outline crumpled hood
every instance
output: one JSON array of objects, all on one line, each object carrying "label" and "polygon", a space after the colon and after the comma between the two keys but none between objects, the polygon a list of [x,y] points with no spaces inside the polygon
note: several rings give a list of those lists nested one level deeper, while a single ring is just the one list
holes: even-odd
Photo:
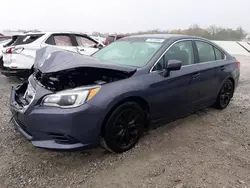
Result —
[{"label": "crumpled hood", "polygon": [[135,72],[137,68],[121,66],[108,63],[89,56],[86,56],[75,53],[57,48],[53,47],[45,47],[36,51],[36,56],[35,60],[34,67],[37,71],[37,69],[43,73],[51,73],[70,69],[77,68],[82,68],[84,67],[93,68],[108,69],[126,72]]}]

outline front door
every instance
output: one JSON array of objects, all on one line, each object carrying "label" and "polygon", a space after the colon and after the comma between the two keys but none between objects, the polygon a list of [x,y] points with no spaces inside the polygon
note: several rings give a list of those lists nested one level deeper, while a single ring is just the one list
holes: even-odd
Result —
[{"label": "front door", "polygon": [[[150,100],[152,108],[151,115],[153,120],[162,119],[160,118],[170,117],[187,112],[191,108],[197,103],[198,89],[197,85],[198,83],[199,75],[197,71],[197,65],[193,63],[195,62],[193,45],[191,40],[184,40],[186,41],[181,41],[173,45],[160,60],[155,66],[152,71],[150,76],[152,77],[153,82],[150,86],[150,88],[152,95],[150,95]],[[176,71],[171,71],[168,77],[162,77],[162,71],[165,67],[164,66],[164,62],[169,60],[178,60],[182,61],[182,66],[180,70]]]},{"label": "front door", "polygon": [[77,49],[78,53],[82,54],[83,55],[89,55],[89,56],[93,54],[94,53],[99,50],[97,47],[98,43],[95,41],[82,35],[75,35],[76,40],[77,44]]}]

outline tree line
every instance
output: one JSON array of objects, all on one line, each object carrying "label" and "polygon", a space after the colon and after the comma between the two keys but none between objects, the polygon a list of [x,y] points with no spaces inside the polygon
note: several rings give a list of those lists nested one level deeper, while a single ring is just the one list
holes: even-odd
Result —
[{"label": "tree line", "polygon": [[157,33],[176,34],[190,35],[203,37],[212,40],[221,40],[225,41],[229,40],[234,41],[239,41],[243,39],[247,36],[247,32],[242,29],[242,27],[239,27],[235,29],[218,27],[215,25],[213,25],[207,28],[202,28],[198,25],[193,25],[188,28],[189,29],[184,29],[166,30],[162,30],[154,29],[156,30],[145,31],[134,33],[129,33],[132,34],[138,34]]},{"label": "tree line", "polygon": [[[211,25],[210,27],[206,28],[201,28],[199,25],[195,24],[196,25],[192,25],[187,29],[183,29],[167,30],[153,29],[155,30],[142,31],[130,33],[122,33],[128,35],[148,34],[175,34],[190,35],[203,37],[212,40],[217,40],[228,41],[226,40],[235,41],[239,41],[245,39],[248,33],[241,28],[243,27],[239,27],[235,29],[219,27],[215,25]],[[103,36],[107,37],[108,33],[102,34],[99,32],[93,32],[94,35],[98,34],[99,36]]]}]

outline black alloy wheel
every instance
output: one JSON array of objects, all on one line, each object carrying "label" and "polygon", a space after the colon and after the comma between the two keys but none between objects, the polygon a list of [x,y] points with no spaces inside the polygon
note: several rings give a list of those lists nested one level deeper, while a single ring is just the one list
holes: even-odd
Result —
[{"label": "black alloy wheel", "polygon": [[102,145],[111,152],[120,153],[124,152],[130,149],[135,146],[135,145],[139,140],[145,124],[145,114],[141,107],[136,103],[134,102],[127,102],[119,106],[113,111],[108,119],[104,132],[104,134],[102,140]]},{"label": "black alloy wheel", "polygon": [[221,89],[219,95],[217,99],[216,106],[219,109],[223,109],[227,107],[230,101],[233,96],[234,90],[234,86],[231,80],[227,79],[229,80],[226,80]]}]

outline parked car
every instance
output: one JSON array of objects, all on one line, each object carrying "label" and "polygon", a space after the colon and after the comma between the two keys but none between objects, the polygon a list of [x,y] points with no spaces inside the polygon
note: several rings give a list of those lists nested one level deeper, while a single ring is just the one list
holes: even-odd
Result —
[{"label": "parked car", "polygon": [[111,43],[116,41],[117,40],[118,40],[127,36],[128,35],[121,35],[123,34],[118,35],[112,34],[114,35],[109,35],[106,39],[104,43],[106,45],[112,44]]},{"label": "parked car", "polygon": [[5,51],[5,48],[10,46],[14,44],[14,43],[17,39],[17,38],[21,36],[21,33],[20,35],[16,35],[9,37],[5,40],[4,39],[1,43],[0,41],[0,69],[3,69],[3,63],[4,65],[3,56],[3,51]]},{"label": "parked car", "polygon": [[3,67],[2,49],[5,44],[9,42],[10,38],[11,37],[0,35],[0,67]]},{"label": "parked car", "polygon": [[90,55],[97,51],[105,45],[99,42],[85,34],[79,33],[81,34],[70,32],[34,32],[30,33],[27,33],[23,35],[18,37],[14,43],[10,46],[3,48],[3,55],[4,67],[1,73],[7,76],[16,76],[21,78],[25,78],[30,75],[33,71],[33,67],[36,53],[36,49],[37,50],[43,47],[50,46],[55,46],[62,49],[78,53],[84,55]]},{"label": "parked car", "polygon": [[2,53],[1,49],[2,49],[4,45],[10,41],[11,37],[7,36],[0,36],[0,59],[2,57]]},{"label": "parked car", "polygon": [[11,90],[11,99],[10,104],[14,123],[23,135],[37,147],[53,149],[70,149],[96,147],[100,144],[109,151],[120,153],[128,150],[135,146],[142,134],[143,130],[148,129],[151,124],[163,119],[172,120],[195,111],[212,105],[220,109],[226,108],[230,101],[238,84],[240,72],[240,63],[223,49],[208,40],[198,37],[159,34],[161,35],[149,35],[133,36],[121,39],[95,53],[92,57],[82,56],[62,51],[52,51],[46,48],[37,52],[36,67],[35,73],[29,77],[27,82]]},{"label": "parked car", "polygon": [[90,37],[103,44],[104,45],[106,38],[100,36],[96,36],[90,35]]}]

